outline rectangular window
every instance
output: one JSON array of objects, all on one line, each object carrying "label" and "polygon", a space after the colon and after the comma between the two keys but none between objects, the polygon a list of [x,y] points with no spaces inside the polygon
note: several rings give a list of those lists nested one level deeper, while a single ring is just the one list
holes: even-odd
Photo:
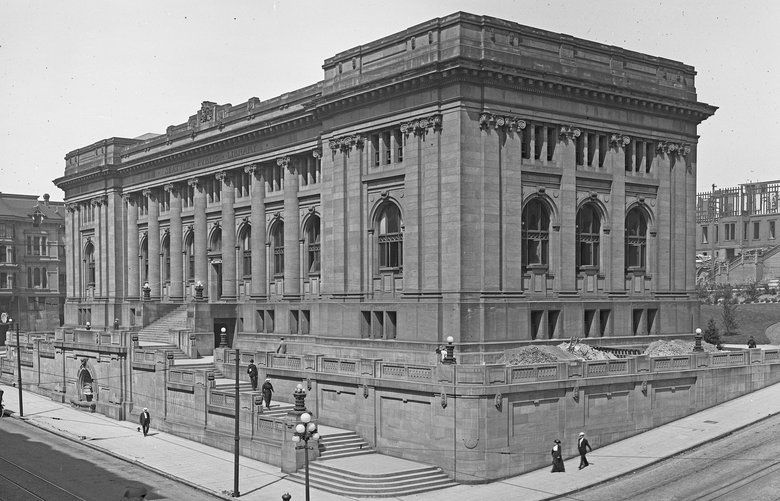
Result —
[{"label": "rectangular window", "polygon": [[392,311],[386,311],[385,335],[385,339],[396,339],[396,312]]},{"label": "rectangular window", "polygon": [[584,165],[584,144],[586,135],[582,132],[575,140],[575,163],[578,167]]},{"label": "rectangular window", "polygon": [[611,309],[603,309],[599,311],[599,316],[600,326],[599,324],[600,332],[600,336],[603,337],[610,333],[610,325]]},{"label": "rectangular window", "polygon": [[371,311],[361,311],[360,320],[360,330],[361,338],[366,339],[371,337]]},{"label": "rectangular window", "polygon": [[382,339],[384,332],[383,326],[384,316],[384,311],[373,311],[371,318],[371,334],[373,339]]},{"label": "rectangular window", "polygon": [[596,314],[597,310],[584,310],[584,327],[583,329],[584,337],[593,337],[597,333],[595,322],[597,316]]},{"label": "rectangular window", "polygon": [[256,310],[256,314],[255,318],[256,322],[256,332],[260,333],[265,331],[265,327],[264,329],[265,323],[265,311],[263,310]]},{"label": "rectangular window", "polygon": [[770,239],[774,239],[776,238],[775,227],[775,221],[769,221],[769,234],[768,238]]},{"label": "rectangular window", "polygon": [[544,326],[543,322],[544,316],[544,310],[531,310],[531,340],[544,339]]},{"label": "rectangular window", "polygon": [[648,334],[655,334],[657,331],[657,324],[658,310],[654,308],[648,309],[646,313],[647,317],[647,330]]},{"label": "rectangular window", "polygon": [[299,325],[299,310],[290,310],[289,324],[289,332],[292,334],[297,334]]},{"label": "rectangular window", "polygon": [[749,238],[749,222],[744,222],[743,225],[743,240],[748,240]]},{"label": "rectangular window", "polygon": [[559,326],[560,310],[547,310],[547,319],[548,335],[550,339],[556,338],[560,338]]},{"label": "rectangular window", "polygon": [[32,255],[32,238],[31,236],[27,236],[26,239],[26,249],[27,255]]},{"label": "rectangular window", "polygon": [[380,165],[380,149],[379,134],[371,134],[371,147],[373,155],[373,164],[375,167]]},{"label": "rectangular window", "polygon": [[728,241],[735,240],[735,223],[728,223],[724,225],[725,235],[725,240]]},{"label": "rectangular window", "polygon": [[392,151],[391,138],[391,134],[389,131],[382,134],[383,142],[384,164],[392,164]]},{"label": "rectangular window", "polygon": [[275,319],[275,310],[265,310],[265,320],[264,325],[266,333],[270,333],[275,331],[274,319]]},{"label": "rectangular window", "polygon": [[643,330],[642,326],[642,322],[644,313],[644,309],[632,309],[632,331],[634,336],[645,334],[644,328]]},{"label": "rectangular window", "polygon": [[302,335],[306,335],[310,333],[310,329],[311,315],[310,310],[300,310],[301,315],[300,318],[300,332]]},{"label": "rectangular window", "polygon": [[753,239],[756,240],[760,239],[760,222],[757,221],[753,223]]},{"label": "rectangular window", "polygon": [[522,136],[521,149],[521,155],[523,159],[530,159],[531,143],[531,133],[527,128],[521,131]]},{"label": "rectangular window", "polygon": [[714,240],[716,243],[719,242],[719,225],[716,224],[714,228]]},{"label": "rectangular window", "polygon": [[393,132],[396,140],[397,162],[403,162],[404,154],[404,138],[399,128]]},{"label": "rectangular window", "polygon": [[598,135],[591,133],[587,133],[587,166],[593,166],[593,162],[597,151],[598,141]]},{"label": "rectangular window", "polygon": [[624,160],[625,172],[629,172],[633,171],[633,160],[634,154],[633,156],[634,143],[629,143],[624,146],[623,152],[624,150]]},{"label": "rectangular window", "polygon": [[547,142],[547,161],[553,161],[555,149],[557,145],[556,134],[556,127],[547,127],[547,132],[546,136]]},{"label": "rectangular window", "polygon": [[607,151],[608,144],[606,135],[599,135],[599,157],[598,166],[603,168],[605,160]]},{"label": "rectangular window", "polygon": [[649,141],[645,143],[645,172],[650,173],[652,169],[652,165],[654,157],[655,148],[655,144]]},{"label": "rectangular window", "polygon": [[534,132],[534,160],[540,160],[541,158],[543,145],[544,135],[544,126],[533,126]]},{"label": "rectangular window", "polygon": [[4,272],[0,272],[0,288],[5,289],[10,287],[8,284],[8,274]]},{"label": "rectangular window", "polygon": [[10,262],[9,255],[9,254],[11,254],[6,251],[7,247],[3,245],[0,245],[0,263],[5,263]]},{"label": "rectangular window", "polygon": [[701,243],[706,244],[708,243],[708,227],[706,226],[702,226],[701,229]]}]

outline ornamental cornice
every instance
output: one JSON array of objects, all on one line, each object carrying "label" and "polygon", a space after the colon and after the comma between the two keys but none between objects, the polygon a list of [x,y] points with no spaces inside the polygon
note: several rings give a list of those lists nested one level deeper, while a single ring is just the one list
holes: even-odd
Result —
[{"label": "ornamental cornice", "polygon": [[480,128],[484,130],[493,129],[504,131],[514,130],[517,131],[521,131],[525,129],[528,123],[523,119],[517,116],[501,115],[497,115],[490,113],[481,113],[479,120]]},{"label": "ornamental cornice", "polygon": [[401,132],[407,137],[411,132],[416,136],[424,136],[430,128],[434,131],[440,131],[442,128],[442,123],[443,119],[441,114],[434,114],[427,117],[418,118],[401,124],[400,127]]},{"label": "ornamental cornice", "polygon": [[358,149],[362,149],[364,144],[364,137],[359,134],[354,134],[328,140],[329,141],[329,145],[332,151],[349,152],[353,146]]}]

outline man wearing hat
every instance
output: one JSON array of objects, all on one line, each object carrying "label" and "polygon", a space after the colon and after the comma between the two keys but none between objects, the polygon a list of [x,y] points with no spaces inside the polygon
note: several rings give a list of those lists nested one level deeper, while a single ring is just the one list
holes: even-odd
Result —
[{"label": "man wearing hat", "polygon": [[578,445],[577,445],[581,460],[579,467],[580,470],[590,465],[588,461],[587,462],[586,454],[588,450],[592,451],[592,448],[589,443],[587,439],[584,432],[580,432],[578,439]]},{"label": "man wearing hat", "polygon": [[554,440],[554,445],[551,452],[552,456],[552,468],[551,472],[565,472],[564,463],[562,457],[562,452],[561,443],[559,439]]},{"label": "man wearing hat", "polygon": [[151,418],[147,408],[144,407],[139,419],[141,425],[143,429],[144,436],[147,436],[149,430]]},{"label": "man wearing hat", "polygon": [[270,410],[270,405],[272,393],[273,393],[274,389],[271,383],[271,379],[267,377],[261,389],[262,391],[263,400],[265,401],[266,408]]},{"label": "man wearing hat", "polygon": [[254,392],[257,388],[258,380],[258,371],[257,367],[254,363],[254,359],[250,359],[250,363],[247,369],[248,374],[251,382],[252,389]]}]

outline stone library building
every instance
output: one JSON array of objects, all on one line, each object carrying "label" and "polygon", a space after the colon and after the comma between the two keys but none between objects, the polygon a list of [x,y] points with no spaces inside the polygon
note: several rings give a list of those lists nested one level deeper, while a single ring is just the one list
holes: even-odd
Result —
[{"label": "stone library building", "polygon": [[[506,349],[563,338],[593,338],[596,343],[692,333],[700,320],[695,290],[697,126],[717,109],[697,99],[694,67],[675,61],[484,16],[456,12],[324,59],[322,80],[279,96],[235,104],[204,101],[181,123],[167,126],[165,132],[131,138],[109,137],[67,153],[64,175],[54,181],[66,193],[67,289],[65,329],[144,331],[151,324],[179,318],[175,330],[190,333],[200,355],[211,355],[220,345],[255,354],[274,351],[283,337],[288,355],[325,357],[310,368],[308,360],[273,373],[299,382],[306,372],[355,367],[353,376],[381,377],[368,361],[394,363],[414,380],[414,364],[437,364],[435,349],[453,339],[457,364],[491,365]],[[342,390],[317,392],[319,417],[331,416],[331,423],[361,429],[363,415],[345,416]],[[421,413],[386,404],[385,438],[397,446]],[[414,394],[414,381],[394,386],[398,394]],[[446,399],[434,406],[447,413]],[[399,419],[396,437],[390,415]],[[274,372],[271,361],[260,372]]]}]

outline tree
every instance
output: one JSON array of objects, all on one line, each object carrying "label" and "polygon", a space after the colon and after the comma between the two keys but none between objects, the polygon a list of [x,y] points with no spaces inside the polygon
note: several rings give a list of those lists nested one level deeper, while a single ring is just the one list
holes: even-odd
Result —
[{"label": "tree", "polygon": [[753,302],[757,301],[762,292],[757,283],[758,282],[750,282],[746,284],[745,294],[747,302]]},{"label": "tree", "polygon": [[724,300],[722,303],[722,319],[724,330],[724,335],[728,336],[737,334],[737,331],[739,327],[736,317],[736,313],[737,305],[728,300]]},{"label": "tree", "polygon": [[708,343],[719,346],[721,342],[719,330],[714,319],[711,318],[708,323],[703,333],[703,340]]}]

